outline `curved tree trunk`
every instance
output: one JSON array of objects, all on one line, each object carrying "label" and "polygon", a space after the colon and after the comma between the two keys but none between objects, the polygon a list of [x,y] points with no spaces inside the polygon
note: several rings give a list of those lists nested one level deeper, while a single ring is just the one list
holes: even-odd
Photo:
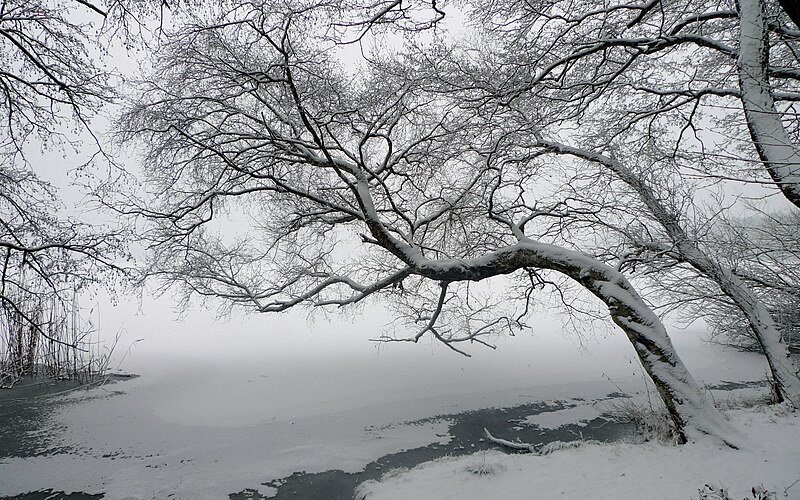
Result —
[{"label": "curved tree trunk", "polygon": [[[558,271],[578,282],[597,297],[607,306],[612,319],[626,334],[644,368],[653,381],[668,411],[675,428],[679,442],[684,443],[704,434],[718,437],[730,446],[737,447],[737,437],[731,426],[713,405],[688,371],[675,350],[665,328],[658,317],[642,299],[623,275],[614,269],[585,254],[532,241],[525,241],[514,248],[505,251],[490,265],[499,271],[511,267],[534,267]],[[421,266],[420,273],[435,279],[446,278],[449,273],[444,269],[438,272],[427,266]],[[507,265],[501,261],[511,261]]]},{"label": "curved tree trunk", "polygon": [[769,58],[768,32],[765,27],[764,5],[762,0],[739,0],[740,12],[739,76],[742,102],[745,116],[753,143],[767,171],[789,201],[800,209],[800,149],[793,143],[781,121],[781,115],[777,110],[772,96],[767,73]]},{"label": "curved tree trunk", "polygon": [[729,446],[738,447],[737,438],[730,425],[714,406],[691,376],[674,349],[665,328],[658,317],[641,298],[621,273],[600,263],[590,264],[584,260],[579,266],[571,265],[565,266],[555,263],[554,267],[580,283],[606,304],[613,320],[625,333],[632,344],[642,364],[655,385],[665,403],[677,433],[679,442],[684,443],[695,438],[699,434],[708,434],[722,438]]},{"label": "curved tree trunk", "polygon": [[531,240],[525,237],[517,227],[512,228],[520,242],[515,245],[500,248],[483,256],[469,259],[434,260],[426,258],[419,249],[394,237],[383,225],[373,205],[365,175],[361,177],[355,188],[365,221],[377,243],[408,265],[412,273],[443,282],[476,281],[495,276],[509,274],[521,269],[532,268],[553,270],[564,274],[579,283],[601,300],[607,307],[614,322],[625,332],[644,368],[653,381],[669,413],[679,442],[684,443],[702,435],[713,435],[732,447],[738,447],[739,437],[732,426],[714,406],[690,374],[674,349],[665,328],[658,317],[635,291],[622,273],[584,253]]},{"label": "curved tree trunk", "polygon": [[738,308],[746,318],[767,360],[772,378],[772,392],[776,401],[789,403],[794,407],[800,407],[800,371],[780,333],[765,306],[748,286],[730,270],[723,267],[694,244],[680,224],[679,218],[663,205],[650,186],[624,165],[609,157],[581,149],[555,143],[542,141],[541,145],[553,153],[568,154],[600,164],[610,170],[635,191],[652,215],[661,225],[671,240],[672,246],[671,251],[719,286],[721,290]]}]

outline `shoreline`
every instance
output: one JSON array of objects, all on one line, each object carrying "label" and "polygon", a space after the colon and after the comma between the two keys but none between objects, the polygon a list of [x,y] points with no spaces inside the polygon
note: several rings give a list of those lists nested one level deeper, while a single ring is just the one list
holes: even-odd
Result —
[{"label": "shoreline", "polygon": [[[244,474],[218,498],[251,499],[325,498],[329,500],[352,500],[357,486],[364,481],[378,479],[389,470],[407,468],[442,457],[466,455],[486,450],[499,450],[505,453],[514,454],[486,440],[483,429],[488,428],[495,436],[510,440],[518,439],[534,444],[588,440],[616,442],[634,435],[633,424],[615,422],[609,415],[607,404],[634,397],[640,403],[644,393],[629,390],[634,396],[611,389],[612,392],[595,392],[584,398],[579,390],[573,398],[563,392],[553,400],[554,393],[532,391],[525,395],[529,403],[439,413],[428,417],[363,427],[363,442],[354,446],[365,446],[370,439],[396,442],[385,449],[393,451],[376,454],[360,463],[360,468],[340,465],[337,469],[335,460],[324,470],[295,465],[295,472],[283,475],[273,474],[265,467],[262,474]],[[167,467],[162,474],[180,470],[184,461],[191,462],[200,457],[195,450],[170,448],[171,456],[151,455],[140,449],[123,450],[83,447],[76,440],[66,446],[56,438],[69,424],[47,418],[62,407],[109,398],[126,398],[125,384],[111,391],[89,391],[96,386],[69,387],[46,384],[42,387],[24,389],[25,395],[0,393],[0,432],[10,432],[17,437],[9,441],[0,437],[0,464],[24,457],[89,459],[106,460],[112,474],[133,467]],[[104,479],[97,490],[77,487],[82,491],[65,492],[69,486],[54,479],[52,484],[42,483],[40,489],[22,493],[17,489],[12,496],[0,494],[0,500],[81,499],[114,498],[119,492]],[[763,390],[763,382],[721,382],[708,388],[736,398],[741,391]],[[423,434],[437,428],[431,440],[409,445],[405,440],[397,441],[393,434],[399,429],[419,428]],[[235,472],[234,467],[221,459],[210,475],[201,479],[214,481],[214,470],[224,475]],[[316,453],[314,441],[303,441],[299,436],[295,446]],[[236,431],[253,439],[263,427],[246,427]],[[297,432],[301,422],[284,422],[285,432]],[[276,444],[266,440],[261,446],[264,452],[274,453]],[[108,382],[131,380],[136,377],[111,375]],[[31,470],[22,463],[17,465],[19,471]],[[349,453],[345,443],[338,453]],[[257,466],[260,460],[257,454],[252,456]],[[196,484],[193,488],[203,492],[203,486]],[[322,428],[336,434],[335,429]],[[11,415],[16,421],[9,425]]]}]

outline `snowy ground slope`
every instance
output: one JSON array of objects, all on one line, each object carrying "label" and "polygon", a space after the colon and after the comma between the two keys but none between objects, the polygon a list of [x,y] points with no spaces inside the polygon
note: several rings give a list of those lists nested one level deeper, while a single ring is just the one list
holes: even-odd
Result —
[{"label": "snowy ground slope", "polygon": [[578,448],[561,450],[545,456],[509,455],[496,451],[482,452],[464,457],[438,460],[420,465],[408,471],[391,471],[379,482],[370,481],[361,485],[360,493],[365,500],[426,500],[507,498],[568,499],[681,499],[700,498],[699,491],[706,483],[716,488],[725,487],[732,499],[752,498],[751,488],[758,485],[777,493],[778,498],[800,498],[800,415],[777,408],[766,408],[730,411],[732,419],[749,437],[749,448],[738,451],[722,447],[708,440],[679,447],[654,444],[587,444]]}]

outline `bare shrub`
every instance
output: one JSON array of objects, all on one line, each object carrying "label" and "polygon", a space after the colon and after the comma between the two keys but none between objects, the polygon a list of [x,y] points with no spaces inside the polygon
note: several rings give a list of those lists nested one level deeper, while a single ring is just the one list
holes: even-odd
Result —
[{"label": "bare shrub", "polygon": [[27,378],[55,380],[76,380],[82,383],[90,382],[106,372],[113,345],[107,348],[99,341],[95,325],[81,316],[81,310],[77,302],[77,296],[73,294],[71,301],[64,301],[62,296],[27,294],[17,291],[13,308],[8,301],[0,303],[0,388],[10,388]]},{"label": "bare shrub", "polygon": [[666,409],[661,405],[654,404],[652,400],[648,405],[640,404],[629,398],[611,402],[608,406],[608,412],[615,421],[623,423],[631,423],[635,425],[637,440],[641,442],[655,441],[666,444],[676,444],[676,437]]},{"label": "bare shrub", "polygon": [[487,460],[486,453],[484,452],[473,455],[473,461],[465,466],[465,471],[477,476],[491,476],[503,471],[506,467],[502,464],[496,463]]}]

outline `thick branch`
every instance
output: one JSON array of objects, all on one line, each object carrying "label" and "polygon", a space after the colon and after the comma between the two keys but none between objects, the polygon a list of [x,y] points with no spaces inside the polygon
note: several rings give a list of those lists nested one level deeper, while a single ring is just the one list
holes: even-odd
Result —
[{"label": "thick branch", "polygon": [[790,138],[781,120],[781,115],[777,110],[772,96],[767,74],[769,62],[769,46],[762,0],[740,0],[741,22],[738,71],[741,90],[741,98],[749,131],[758,154],[766,169],[788,200],[800,209],[800,151]]}]

